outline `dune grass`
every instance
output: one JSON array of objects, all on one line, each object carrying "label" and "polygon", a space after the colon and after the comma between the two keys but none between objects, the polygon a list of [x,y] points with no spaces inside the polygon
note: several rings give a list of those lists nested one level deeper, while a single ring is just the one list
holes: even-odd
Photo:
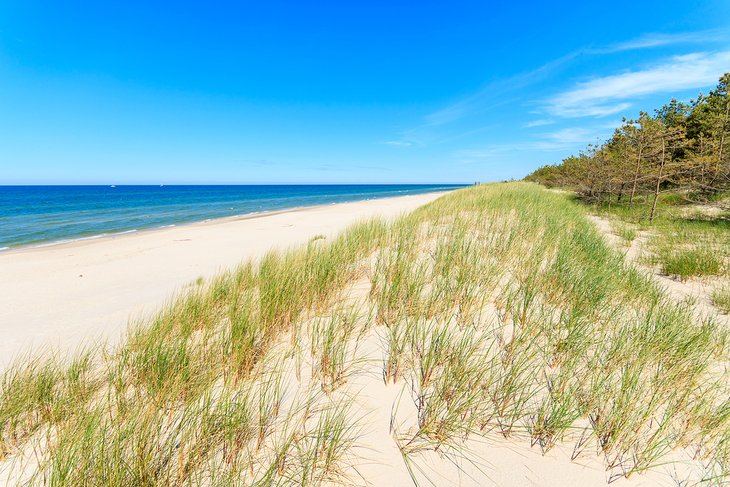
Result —
[{"label": "dune grass", "polygon": [[[427,439],[434,448],[462,438],[469,432],[493,429],[506,436],[523,430],[546,450],[566,435],[578,418],[588,418],[596,440],[610,468],[625,476],[650,468],[677,446],[679,432],[703,427],[704,418],[691,416],[694,407],[720,408],[727,391],[727,377],[707,374],[727,354],[722,331],[710,322],[698,323],[691,310],[669,302],[652,282],[624,264],[620,257],[609,249],[580,211],[563,197],[530,187],[496,186],[488,190],[453,193],[420,212],[433,215],[436,224],[443,223],[450,238],[437,239],[436,255],[469,255],[469,251],[452,228],[466,226],[478,248],[463,262],[453,259],[445,266],[433,262],[430,271],[423,271],[424,263],[415,264],[420,275],[432,273],[421,282],[436,283],[444,267],[457,276],[465,265],[472,269],[486,266],[502,276],[481,287],[474,278],[469,279],[481,301],[477,311],[489,300],[496,306],[498,321],[480,319],[478,311],[461,325],[470,340],[445,340],[441,333],[427,343],[438,343],[437,354],[445,358],[435,360],[415,338],[390,348],[411,357],[420,425],[411,438],[400,443],[411,449],[417,439]],[[416,309],[437,300],[441,309],[458,313],[457,293],[451,292],[444,301],[439,286],[421,285],[417,291],[409,291],[405,310]],[[478,338],[482,345],[473,345],[474,336],[484,332],[497,340]],[[461,355],[458,371],[454,373],[450,359]],[[438,250],[438,245],[454,246],[457,250]],[[674,397],[677,390],[686,391],[680,401]],[[466,214],[462,208],[479,209]],[[423,369],[430,371],[425,382]]]},{"label": "dune grass", "polygon": [[711,297],[713,304],[722,312],[726,314],[730,314],[730,286],[726,286],[715,289]]},{"label": "dune grass", "polygon": [[662,246],[655,258],[661,267],[661,272],[666,275],[676,276],[682,280],[685,280],[690,277],[712,276],[721,274],[722,262],[718,256],[710,250],[694,248],[686,250],[676,250],[671,246]]},{"label": "dune grass", "polygon": [[629,245],[635,240],[638,235],[637,229],[634,226],[621,221],[612,221],[612,227],[615,234],[620,237],[624,240],[625,244]]},{"label": "dune grass", "polygon": [[661,211],[652,224],[646,219],[650,202],[637,200],[631,207],[627,203],[608,205],[597,205],[593,207],[598,213],[611,219],[617,234],[628,241],[634,240],[636,230],[648,232],[649,264],[656,265],[663,274],[685,280],[689,278],[711,276],[730,277],[730,216],[720,211],[711,211],[707,208],[694,206],[676,194],[668,193],[661,195]]},{"label": "dune grass", "polygon": [[[456,452],[468,458],[471,438],[514,437],[547,452],[557,444],[571,444],[575,457],[599,454],[610,478],[634,476],[681,458],[689,459],[703,482],[721,485],[730,475],[730,378],[724,365],[730,358],[728,331],[698,314],[689,304],[672,302],[650,279],[626,264],[620,254],[609,248],[578,206],[567,197],[524,182],[481,186],[455,191],[390,224],[375,220],[354,226],[335,239],[314,239],[301,248],[272,252],[258,262],[249,262],[188,292],[151,320],[131,329],[127,340],[115,349],[99,349],[66,359],[53,356],[20,360],[5,371],[0,389],[0,457],[12,467],[10,475],[33,485],[308,485],[357,483],[356,452],[362,425],[345,390],[353,375],[378,369],[387,388],[405,384],[417,416],[392,428],[394,440],[417,483],[417,464],[434,452]],[[382,338],[382,364],[359,363],[361,340],[371,332]],[[365,280],[370,288],[352,300],[352,284]],[[309,363],[309,377],[302,376],[299,362]]]}]

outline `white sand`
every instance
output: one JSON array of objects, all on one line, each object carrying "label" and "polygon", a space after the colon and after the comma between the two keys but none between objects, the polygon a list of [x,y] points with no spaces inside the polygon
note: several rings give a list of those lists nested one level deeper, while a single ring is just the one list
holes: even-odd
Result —
[{"label": "white sand", "polygon": [[304,243],[317,234],[332,236],[355,222],[372,217],[392,218],[434,200],[443,192],[330,205],[234,219],[225,219],[85,241],[2,252],[0,258],[0,370],[19,354],[52,346],[66,351],[99,339],[116,341],[130,321],[151,315],[176,293],[201,276],[209,277],[248,258],[260,256],[273,247],[281,248]]}]

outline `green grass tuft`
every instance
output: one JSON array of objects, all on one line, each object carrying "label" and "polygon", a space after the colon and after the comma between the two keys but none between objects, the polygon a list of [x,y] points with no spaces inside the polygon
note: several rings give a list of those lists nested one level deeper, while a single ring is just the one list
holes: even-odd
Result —
[{"label": "green grass tuft", "polygon": [[661,272],[666,275],[676,276],[683,280],[692,277],[720,275],[722,271],[722,262],[713,252],[703,249],[690,249],[688,250],[669,250],[661,254],[658,258],[661,268]]},{"label": "green grass tuft", "polygon": [[726,286],[714,290],[711,297],[713,305],[717,307],[720,311],[726,314],[730,314],[730,287]]}]

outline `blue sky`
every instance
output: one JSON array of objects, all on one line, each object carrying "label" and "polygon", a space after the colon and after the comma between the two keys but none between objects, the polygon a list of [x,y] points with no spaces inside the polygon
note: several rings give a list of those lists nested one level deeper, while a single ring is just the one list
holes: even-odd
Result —
[{"label": "blue sky", "polygon": [[730,69],[730,1],[699,2],[678,1],[548,2],[405,2],[116,2],[48,2],[5,0],[0,5],[0,184],[248,183],[467,182],[520,178],[541,164],[556,162],[596,140],[608,137],[621,118],[656,108],[673,96],[685,101],[714,86],[720,74]]}]

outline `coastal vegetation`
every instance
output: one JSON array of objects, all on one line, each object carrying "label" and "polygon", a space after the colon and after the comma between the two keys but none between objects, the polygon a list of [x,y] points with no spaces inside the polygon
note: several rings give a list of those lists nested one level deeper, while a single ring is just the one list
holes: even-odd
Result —
[{"label": "coastal vegetation", "polygon": [[586,201],[598,203],[610,208],[614,205],[630,208],[639,203],[644,203],[645,217],[651,222],[657,217],[662,195],[668,193],[673,195],[664,201],[681,201],[710,205],[727,211],[730,205],[721,195],[730,190],[730,95],[728,91],[730,73],[726,73],[720,79],[716,88],[706,95],[701,93],[687,104],[673,99],[651,115],[642,111],[637,119],[623,120],[623,124],[617,128],[611,138],[603,143],[589,145],[585,151],[565,159],[560,164],[543,166],[525,178],[552,187],[570,188]]},{"label": "coastal vegetation", "polygon": [[560,164],[541,167],[525,178],[549,187],[569,190],[581,201],[589,205],[594,213],[611,221],[615,233],[623,237],[629,247],[638,235],[645,250],[645,263],[656,267],[661,274],[685,281],[690,278],[716,278],[717,284],[712,300],[719,310],[727,311],[723,298],[726,281],[730,274],[730,134],[730,96],[728,92],[730,72],[721,77],[718,86],[707,95],[702,94],[687,104],[673,99],[652,115],[642,112],[637,119],[625,121],[605,143],[591,145],[578,155],[566,158]]},{"label": "coastal vegetation", "polygon": [[[674,301],[651,276],[635,268],[610,246],[569,193],[551,191],[527,182],[475,186],[455,191],[392,222],[373,220],[355,225],[334,239],[316,237],[304,246],[275,252],[194,286],[151,320],[133,326],[120,346],[95,346],[67,357],[50,352],[22,358],[5,370],[0,387],[0,472],[22,485],[366,485],[369,458],[393,446],[415,485],[430,485],[425,465],[445,462],[464,470],[483,472],[483,443],[515,441],[546,455],[559,445],[572,451],[571,460],[596,462],[605,472],[604,481],[635,477],[670,467],[678,484],[724,485],[730,477],[730,331],[691,303]],[[707,268],[712,256],[687,250],[661,260],[679,275]],[[628,242],[639,238],[640,225],[626,217],[619,232]],[[644,211],[639,201],[652,185],[642,178],[627,213]],[[693,223],[684,232],[671,234],[674,246],[695,241]],[[720,175],[712,172],[710,188],[720,187]],[[717,292],[717,301],[727,303],[727,290]],[[727,272],[726,261],[718,261],[716,273]],[[712,242],[723,248],[722,236],[718,233]],[[604,192],[595,202],[611,203]],[[372,428],[388,431],[373,437]]]},{"label": "coastal vegetation", "polygon": [[[639,237],[644,251],[643,263],[656,268],[660,274],[684,281],[694,278],[712,279],[720,286],[730,278],[730,213],[714,207],[689,203],[672,193],[666,193],[659,198],[661,211],[652,222],[645,217],[650,210],[648,202],[635,202],[631,208],[622,204],[609,206],[601,203],[590,204],[590,209],[597,215],[612,222],[616,232],[630,244]],[[730,193],[722,193],[717,196],[719,201],[730,200]]]}]

